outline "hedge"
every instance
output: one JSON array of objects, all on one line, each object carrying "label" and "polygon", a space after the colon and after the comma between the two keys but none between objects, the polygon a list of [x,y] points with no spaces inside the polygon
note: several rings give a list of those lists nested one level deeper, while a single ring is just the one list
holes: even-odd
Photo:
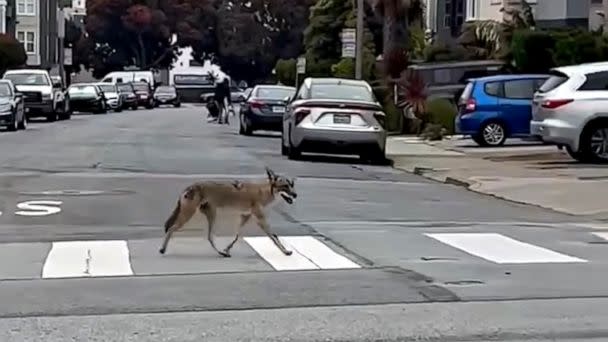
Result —
[{"label": "hedge", "polygon": [[599,33],[586,31],[578,29],[562,29],[560,30],[545,30],[541,31],[519,30],[514,33],[511,48],[514,64],[519,72],[530,73],[543,73],[556,66],[572,65],[591,62],[604,61],[608,59],[608,38]]},{"label": "hedge", "polygon": [[454,134],[454,121],[457,114],[457,108],[452,102],[447,99],[443,98],[432,98],[427,101],[427,110],[429,117],[429,122],[434,124],[438,124],[445,128],[449,132],[446,134]]}]

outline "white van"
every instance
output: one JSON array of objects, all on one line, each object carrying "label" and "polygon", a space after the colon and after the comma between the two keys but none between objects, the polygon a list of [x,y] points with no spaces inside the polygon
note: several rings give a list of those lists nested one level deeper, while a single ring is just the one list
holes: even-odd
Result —
[{"label": "white van", "polygon": [[113,84],[118,83],[139,82],[143,81],[149,83],[154,87],[156,85],[155,76],[152,71],[117,71],[108,73],[101,81],[101,83],[111,83]]}]

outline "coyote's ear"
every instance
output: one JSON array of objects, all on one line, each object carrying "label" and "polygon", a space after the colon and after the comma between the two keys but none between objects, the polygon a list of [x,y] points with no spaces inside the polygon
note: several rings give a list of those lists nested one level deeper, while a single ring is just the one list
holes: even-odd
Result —
[{"label": "coyote's ear", "polygon": [[276,179],[276,175],[269,167],[265,167],[266,172],[270,181],[272,181]]}]

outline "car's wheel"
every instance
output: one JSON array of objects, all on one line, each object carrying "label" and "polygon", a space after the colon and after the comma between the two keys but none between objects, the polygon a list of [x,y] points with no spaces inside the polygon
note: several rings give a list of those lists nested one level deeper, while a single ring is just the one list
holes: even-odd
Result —
[{"label": "car's wheel", "polygon": [[386,161],[386,158],[385,151],[379,148],[374,148],[372,149],[371,149],[367,152],[360,155],[360,159],[374,165],[384,165]]},{"label": "car's wheel", "polygon": [[281,139],[281,153],[283,156],[287,156],[288,154],[288,149],[285,145],[285,141],[284,138],[285,134],[282,134]]},{"label": "car's wheel", "polygon": [[27,128],[27,118],[25,114],[25,112],[22,116],[22,120],[19,123],[18,128],[22,130],[26,130]]},{"label": "car's wheel", "polygon": [[[608,121],[603,120],[594,122],[585,128],[581,136],[580,147],[580,151],[573,154],[568,153],[574,158],[582,162],[608,163]],[[580,158],[576,158],[577,155]]]},{"label": "car's wheel", "polygon": [[300,158],[301,156],[301,150],[293,145],[291,142],[291,140],[288,136],[288,148],[287,153],[288,159],[292,160],[296,160]]},{"label": "car's wheel", "polygon": [[12,132],[17,131],[19,128],[19,123],[17,118],[17,114],[15,114],[12,123],[9,125],[8,125],[7,129]]},{"label": "car's wheel", "polygon": [[181,107],[181,103],[180,102],[176,102],[174,105],[174,107],[179,108],[177,107]]},{"label": "car's wheel", "polygon": [[57,121],[58,117],[57,113],[55,112],[52,113],[47,115],[46,118],[48,122],[53,122]]},{"label": "car's wheel", "polygon": [[502,146],[505,142],[507,138],[507,134],[505,126],[500,122],[495,121],[491,121],[484,124],[481,129],[480,135],[482,146],[490,146],[494,147],[498,146]]},{"label": "car's wheel", "polygon": [[239,133],[242,135],[248,135],[246,136],[252,135],[253,131],[252,127],[247,123],[248,120],[246,119],[244,115],[240,115],[239,126]]},{"label": "car's wheel", "polygon": [[132,106],[131,107],[132,110],[137,110],[138,108],[138,106],[136,105],[134,105]]},{"label": "car's wheel", "polygon": [[570,146],[565,146],[566,150],[569,156],[576,160],[580,162],[587,162],[591,161],[589,157],[582,152],[573,150]]}]

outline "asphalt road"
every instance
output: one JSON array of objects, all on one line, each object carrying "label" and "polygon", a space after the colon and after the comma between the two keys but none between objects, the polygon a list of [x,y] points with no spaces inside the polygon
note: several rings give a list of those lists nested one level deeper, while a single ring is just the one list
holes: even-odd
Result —
[{"label": "asphalt road", "polygon": [[[236,126],[206,124],[202,108],[183,107],[133,111],[103,115],[78,115],[68,122],[32,123],[25,132],[0,132],[0,341],[419,341],[604,341],[608,339],[607,236],[576,218],[494,199],[384,167],[360,164],[356,158],[310,156],[301,161],[290,161],[280,155],[280,141],[275,133],[250,137],[238,136]],[[207,179],[265,179],[264,166],[296,179],[297,200],[292,206],[280,200],[268,210],[271,227],[295,253],[289,258],[280,254],[253,223],[247,224],[246,235],[234,248],[232,258],[220,258],[207,244],[203,217],[197,217],[170,243],[167,255],[157,253],[163,236],[162,224],[169,215],[181,190],[192,182]],[[235,236],[229,212],[221,217],[216,242],[223,247]]]}]

